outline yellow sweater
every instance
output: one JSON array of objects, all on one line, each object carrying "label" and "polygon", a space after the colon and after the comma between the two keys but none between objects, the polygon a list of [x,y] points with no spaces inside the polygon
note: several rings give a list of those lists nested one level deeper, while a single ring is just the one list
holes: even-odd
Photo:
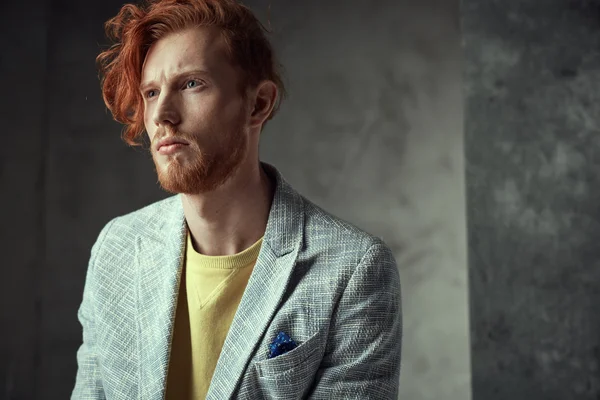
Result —
[{"label": "yellow sweater", "polygon": [[205,399],[223,344],[259,253],[262,242],[262,238],[249,248],[237,254],[229,256],[206,256],[195,251],[188,233],[186,249],[186,258],[181,279],[168,372],[166,400],[194,400]]}]

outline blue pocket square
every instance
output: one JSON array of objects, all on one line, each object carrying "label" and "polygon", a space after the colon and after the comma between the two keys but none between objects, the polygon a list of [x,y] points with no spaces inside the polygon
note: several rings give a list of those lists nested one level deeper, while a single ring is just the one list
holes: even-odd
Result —
[{"label": "blue pocket square", "polygon": [[269,346],[270,353],[268,357],[270,359],[276,357],[285,353],[297,347],[297,343],[292,339],[287,334],[283,332],[279,332],[279,333],[273,342]]}]

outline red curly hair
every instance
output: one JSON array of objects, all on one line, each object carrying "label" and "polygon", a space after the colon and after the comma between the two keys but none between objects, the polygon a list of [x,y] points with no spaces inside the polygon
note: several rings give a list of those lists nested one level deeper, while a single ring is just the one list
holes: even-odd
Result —
[{"label": "red curly hair", "polygon": [[265,35],[266,29],[254,15],[250,9],[234,0],[150,0],[140,6],[129,4],[124,5],[116,16],[105,23],[106,36],[115,43],[97,56],[96,61],[99,68],[104,102],[112,114],[115,120],[125,125],[122,137],[125,142],[132,146],[141,145],[139,141],[144,132],[143,111],[143,99],[139,91],[143,63],[150,47],[157,41],[168,34],[196,26],[215,26],[220,29],[228,49],[228,55],[232,63],[240,67],[244,72],[241,91],[243,94],[246,88],[255,86],[263,80],[272,80],[279,88],[279,95],[274,108],[267,120],[271,119],[279,108],[280,103],[285,94],[285,89],[271,45]]}]

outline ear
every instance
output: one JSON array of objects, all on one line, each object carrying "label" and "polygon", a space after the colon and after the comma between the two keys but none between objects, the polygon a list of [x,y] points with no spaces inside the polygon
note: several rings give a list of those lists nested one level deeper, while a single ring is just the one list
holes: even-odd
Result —
[{"label": "ear", "polygon": [[260,83],[253,92],[253,98],[250,117],[250,122],[251,126],[262,126],[266,121],[270,115],[275,105],[278,93],[278,89],[275,83],[269,80],[265,80]]}]

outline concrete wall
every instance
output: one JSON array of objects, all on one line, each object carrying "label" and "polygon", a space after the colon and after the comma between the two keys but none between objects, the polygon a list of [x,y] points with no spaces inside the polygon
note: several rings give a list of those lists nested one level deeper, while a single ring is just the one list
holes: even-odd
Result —
[{"label": "concrete wall", "polygon": [[[273,2],[270,13],[274,44],[285,67],[290,96],[277,118],[268,125],[260,148],[263,159],[276,165],[296,188],[319,205],[385,239],[397,256],[403,282],[405,335],[400,398],[461,400],[470,398],[470,388],[464,184],[463,180],[461,66],[457,2],[429,0],[418,3],[387,0],[376,2],[331,0],[327,2]],[[1,68],[13,68],[21,78],[9,87],[16,93],[26,85],[32,89],[22,102],[6,109],[14,116],[12,132],[27,129],[29,142],[16,144],[33,152],[16,160],[24,165],[19,176],[2,171],[2,185],[15,193],[2,211],[15,228],[1,230],[14,272],[3,293],[3,320],[13,324],[1,349],[10,362],[1,370],[8,398],[67,398],[73,386],[76,367],[75,353],[82,337],[76,317],[90,248],[102,225],[115,215],[122,214],[166,196],[158,188],[149,155],[127,148],[120,140],[120,126],[111,121],[102,104],[94,59],[104,42],[102,23],[117,12],[122,2],[110,1],[83,2],[66,0],[52,3],[38,25],[36,48],[30,51],[15,42],[12,50],[20,60],[40,58],[27,64],[36,76],[28,80],[30,70],[1,62]],[[265,22],[267,18],[268,1],[247,2]],[[48,76],[38,89],[37,76]],[[2,165],[10,154],[2,148]],[[30,9],[22,5],[16,18]],[[9,36],[15,37],[16,25],[9,29]],[[38,103],[27,100],[35,95]]]},{"label": "concrete wall", "polygon": [[536,1],[532,0],[494,1],[463,0],[462,9],[465,50],[467,196],[471,280],[473,392],[474,399],[572,400],[600,398],[600,290],[599,202],[600,198],[600,137],[599,132],[600,100],[600,6],[597,1]]}]

